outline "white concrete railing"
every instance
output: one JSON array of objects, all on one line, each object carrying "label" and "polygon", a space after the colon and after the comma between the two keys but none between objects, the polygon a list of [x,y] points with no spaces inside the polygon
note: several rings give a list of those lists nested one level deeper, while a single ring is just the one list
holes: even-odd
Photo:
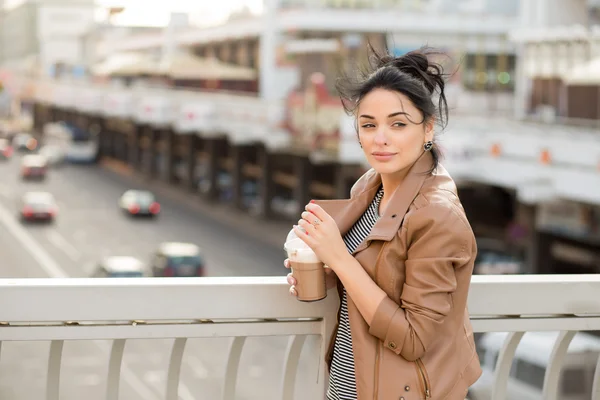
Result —
[{"label": "white concrete railing", "polygon": [[[155,279],[52,279],[0,280],[0,303],[8,306],[0,308],[0,341],[51,341],[46,390],[46,400],[60,399],[60,376],[63,341],[105,339],[112,340],[106,391],[106,399],[118,399],[121,366],[125,341],[136,338],[175,338],[167,373],[166,400],[177,400],[181,365],[187,338],[204,337],[234,337],[227,356],[226,375],[222,393],[222,399],[234,399],[238,367],[246,338],[256,336],[290,335],[280,385],[280,399],[292,399],[298,363],[306,335],[319,335],[322,344],[326,343],[335,322],[338,300],[333,290],[325,301],[313,303],[301,303],[288,295],[288,286],[283,277]],[[511,276],[473,276],[468,306],[475,332],[511,331],[499,355],[495,373],[492,400],[505,400],[510,368],[517,345],[525,331],[561,331],[552,351],[544,382],[544,400],[558,400],[557,377],[570,341],[576,331],[600,330],[600,275],[515,275]],[[326,374],[323,361],[326,346],[322,345],[318,353],[311,356],[319,358],[319,378],[317,384],[319,392],[324,391]],[[600,365],[594,377],[593,400],[600,400]]]}]

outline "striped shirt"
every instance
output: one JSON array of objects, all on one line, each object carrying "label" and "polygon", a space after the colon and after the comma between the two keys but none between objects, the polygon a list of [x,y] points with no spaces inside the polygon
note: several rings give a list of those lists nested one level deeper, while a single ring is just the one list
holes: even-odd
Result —
[{"label": "striped shirt", "polygon": [[[351,334],[348,314],[347,299],[347,294],[344,287],[340,310],[340,317],[338,331],[335,339],[333,357],[330,371],[329,388],[327,394],[327,400],[357,400],[354,359]],[[363,215],[353,226],[344,237],[344,241],[349,252],[353,253],[360,243],[364,241],[379,218],[379,206],[383,193],[383,186],[378,191],[370,205]]]}]

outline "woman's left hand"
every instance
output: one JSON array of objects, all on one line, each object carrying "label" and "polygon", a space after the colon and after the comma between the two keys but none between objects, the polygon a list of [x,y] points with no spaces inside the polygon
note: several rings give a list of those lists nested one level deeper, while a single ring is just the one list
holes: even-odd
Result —
[{"label": "woman's left hand", "polygon": [[[297,226],[293,228],[297,236],[301,238],[315,253],[323,263],[327,265],[334,271],[340,260],[348,254],[347,248],[343,240],[337,225],[331,216],[324,211],[321,207],[313,203],[309,203],[302,214]],[[299,229],[298,226],[302,227],[306,232]]]}]

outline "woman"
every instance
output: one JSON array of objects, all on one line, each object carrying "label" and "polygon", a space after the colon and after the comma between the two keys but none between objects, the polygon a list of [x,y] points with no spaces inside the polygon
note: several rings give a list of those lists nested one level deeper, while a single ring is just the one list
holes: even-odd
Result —
[{"label": "woman", "polygon": [[[357,81],[343,80],[338,86],[346,110],[356,118],[359,142],[371,167],[354,185],[349,200],[310,201],[294,230],[330,268],[329,285],[336,280],[341,301],[338,325],[331,339],[328,361],[330,379],[327,399],[392,400],[464,400],[469,387],[479,378],[481,371],[467,309],[467,298],[476,252],[475,238],[458,197],[455,183],[438,161],[440,157],[434,134],[434,123],[439,122],[443,127],[448,119],[442,67],[428,60],[429,50],[421,49],[396,58],[375,55],[374,71]],[[289,274],[290,294],[295,295],[295,278]]]}]

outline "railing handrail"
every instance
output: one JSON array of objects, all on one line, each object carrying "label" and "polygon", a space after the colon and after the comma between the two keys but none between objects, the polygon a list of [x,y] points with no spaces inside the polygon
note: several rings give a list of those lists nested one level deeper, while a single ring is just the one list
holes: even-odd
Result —
[{"label": "railing handrail", "polygon": [[[335,322],[338,302],[337,293],[332,289],[325,301],[303,304],[288,294],[288,285],[284,276],[276,277],[141,278],[101,279],[96,278],[0,279],[0,302],[7,306],[0,308],[0,341],[50,341],[46,395],[46,400],[59,400],[64,340],[112,340],[105,398],[114,399],[119,391],[125,343],[129,339],[175,338],[171,350],[165,399],[178,400],[184,347],[188,338],[232,337],[226,357],[227,361],[222,398],[229,400],[235,398],[240,360],[246,338],[256,336],[289,336],[280,384],[280,398],[289,400],[293,398],[300,355],[307,335],[318,335],[320,342],[318,353],[313,349],[312,356],[318,356],[317,381],[312,383],[317,393],[324,393],[327,376],[324,363],[326,344]],[[554,343],[544,379],[544,399],[559,400],[557,384],[568,346],[577,331],[600,330],[600,274],[585,275],[514,275],[474,276],[470,287],[469,306],[474,332],[510,332],[500,350],[493,378],[491,399],[505,399],[515,350],[525,331],[561,331]],[[593,391],[600,387],[600,374],[596,373],[593,382]]]},{"label": "railing handrail", "polygon": [[[182,279],[148,278],[95,279],[91,278],[43,279],[0,279],[0,302],[9,306],[0,308],[0,321],[14,323],[36,322],[93,321],[128,321],[138,320],[151,321],[208,319],[216,320],[324,318],[337,308],[338,298],[334,289],[323,302],[303,303],[288,295],[289,287],[284,277],[208,277]],[[526,316],[545,315],[600,315],[600,274],[580,275],[527,275],[473,276],[471,285],[468,308],[472,318],[514,315]]]}]

